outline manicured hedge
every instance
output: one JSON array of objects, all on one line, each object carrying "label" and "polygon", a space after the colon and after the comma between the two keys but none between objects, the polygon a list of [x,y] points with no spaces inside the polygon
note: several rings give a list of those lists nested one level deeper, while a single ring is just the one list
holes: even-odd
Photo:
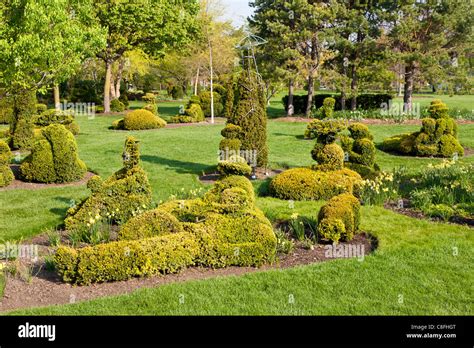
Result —
[{"label": "manicured hedge", "polygon": [[0,187],[4,187],[9,185],[13,181],[14,177],[13,173],[10,168],[9,164],[12,157],[12,154],[9,147],[7,143],[1,140],[0,141]]},{"label": "manicured hedge", "polygon": [[54,258],[57,271],[64,281],[82,285],[100,282],[125,280],[135,277],[149,276],[160,273],[173,273],[193,264],[199,253],[199,245],[196,240],[196,236],[190,233],[178,233],[138,240],[113,242],[79,249],[64,247],[59,247]]},{"label": "manicured hedge", "polygon": [[141,130],[162,128],[166,126],[167,122],[160,118],[150,111],[142,109],[127,113],[124,119],[123,118],[123,123],[115,124],[115,126],[119,126],[123,125],[124,129],[129,130]]},{"label": "manicured hedge", "polygon": [[270,194],[274,197],[286,200],[313,200],[328,199],[342,193],[352,193],[356,184],[362,181],[361,175],[351,170],[345,168],[340,170],[326,172],[304,168],[295,168],[287,170],[273,178],[270,184]]},{"label": "manicured hedge", "polygon": [[[389,103],[394,97],[390,94],[362,94],[357,97],[357,108],[365,110],[380,109],[383,103]],[[342,110],[340,97],[335,96],[330,94],[317,94],[313,96],[313,106],[318,109],[322,107],[326,98],[335,98],[335,106],[334,110],[338,111]],[[295,114],[304,114],[306,109],[307,99],[307,95],[295,95],[293,99],[294,111]],[[282,97],[282,102],[285,108],[285,111],[287,111],[288,101],[288,96]]]}]

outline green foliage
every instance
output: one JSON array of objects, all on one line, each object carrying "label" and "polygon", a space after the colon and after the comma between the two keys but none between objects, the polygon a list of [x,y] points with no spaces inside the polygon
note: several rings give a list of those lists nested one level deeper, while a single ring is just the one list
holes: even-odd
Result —
[{"label": "green foliage", "polygon": [[0,97],[0,124],[7,124],[12,120],[13,116],[13,103],[11,99],[11,98],[2,97],[1,99]]},{"label": "green foliage", "polygon": [[10,144],[13,149],[25,148],[26,149],[30,148],[33,142],[34,134],[33,118],[36,114],[36,96],[34,91],[18,90],[13,97],[13,116],[10,123],[11,144]]},{"label": "green foliage", "polygon": [[334,113],[335,104],[336,102],[334,98],[330,97],[324,99],[322,107],[319,110],[322,119],[323,118],[332,118],[332,117]]},{"label": "green foliage", "polygon": [[219,162],[217,168],[218,172],[222,175],[250,175],[253,169],[248,165],[246,160],[242,157],[236,155],[232,156],[226,160]]},{"label": "green foliage", "polygon": [[41,103],[37,103],[36,106],[36,112],[38,115],[46,111],[48,107],[47,106],[46,104]]},{"label": "green foliage", "polygon": [[352,193],[356,184],[361,182],[362,179],[359,174],[348,169],[343,169],[330,172],[317,171],[307,168],[294,168],[286,171],[274,177],[270,184],[270,194],[274,197],[287,200],[313,200],[328,199],[342,193]]},{"label": "green foliage", "polygon": [[228,151],[229,154],[232,153],[236,155],[240,154],[241,142],[239,139],[229,138],[225,138],[223,139],[222,139],[219,145],[219,149],[222,151],[221,154],[221,158],[231,157],[225,155],[228,154],[224,151]]},{"label": "green foliage", "polygon": [[[204,113],[205,117],[210,117],[211,115],[211,95],[210,91],[204,91],[199,94],[200,100],[200,104]],[[214,115],[217,117],[221,117],[224,110],[224,106],[222,103],[222,96],[214,90],[213,94],[214,98]]]},{"label": "green foliage", "polygon": [[360,223],[360,203],[352,194],[346,193],[334,197],[328,201],[326,205],[322,207],[318,215],[318,224],[317,231],[321,237],[337,244],[340,240],[351,241],[358,230]]},{"label": "green foliage", "polygon": [[50,110],[46,110],[39,115],[33,118],[33,123],[34,121],[35,126],[42,127],[46,127],[52,124],[59,124],[63,125],[70,131],[75,135],[78,135],[80,130],[79,126],[75,121],[74,115],[72,113],[53,109]]},{"label": "green foliage", "polygon": [[[124,129],[129,130],[142,130],[151,129],[162,128],[166,126],[166,122],[158,116],[147,110],[141,109],[142,110],[137,110],[127,113],[123,121],[123,125]],[[121,121],[114,124],[117,127],[121,126]]]},{"label": "green foliage", "polygon": [[83,178],[87,168],[85,164],[79,159],[76,141],[72,133],[66,129],[63,125],[57,124],[53,124],[42,129],[42,135],[44,139],[38,140],[33,146],[31,154],[25,159],[20,168],[22,177],[28,181],[48,183],[61,183],[78,181]]},{"label": "green foliage", "polygon": [[162,273],[174,273],[185,267],[193,265],[195,259],[199,252],[199,246],[194,235],[189,233],[175,233],[146,239],[114,242],[80,249],[74,249],[67,247],[59,247],[54,258],[56,269],[64,281],[76,284],[85,285],[98,282],[126,280],[136,276],[144,277]]},{"label": "green foliage", "polygon": [[397,135],[384,140],[381,148],[385,151],[391,151],[409,155],[431,157],[442,157],[449,158],[456,154],[459,156],[464,156],[464,149],[457,139],[457,125],[454,119],[449,117],[447,106],[440,100],[432,101],[428,111],[431,117],[424,118],[422,122],[422,129],[418,132],[407,134]]},{"label": "green foliage", "polygon": [[379,169],[378,165],[375,162],[376,149],[373,141],[373,137],[366,125],[359,123],[355,123],[349,126],[350,137],[341,137],[342,148],[348,156],[345,166],[356,171],[365,178],[377,176]]},{"label": "green foliage", "polygon": [[113,112],[121,112],[125,111],[126,108],[124,103],[122,103],[119,99],[115,99],[111,101],[111,105],[110,105],[112,113]]},{"label": "green foliage", "polygon": [[241,127],[233,124],[228,122],[224,129],[222,129],[221,134],[224,138],[231,139],[238,139],[242,136],[243,132]]},{"label": "green foliage", "polygon": [[242,132],[239,138],[242,144],[242,150],[251,151],[256,151],[257,155],[257,166],[264,167],[268,164],[268,156],[267,135],[266,131],[267,127],[267,120],[266,109],[263,105],[262,100],[264,101],[263,90],[255,73],[249,72],[242,72],[238,81],[238,93],[235,95],[236,101],[232,116],[228,120],[228,122],[241,127]]},{"label": "green foliage", "polygon": [[172,123],[194,123],[201,122],[205,120],[204,113],[200,105],[200,102],[196,102],[196,98],[191,98],[185,110],[183,115],[178,115],[173,117],[171,120]]},{"label": "green foliage", "polygon": [[175,85],[170,88],[169,93],[172,97],[175,100],[179,100],[183,99],[184,95],[183,87]]},{"label": "green foliage", "polygon": [[398,196],[398,188],[399,184],[398,179],[395,179],[393,174],[384,172],[379,172],[377,176],[363,180],[357,187],[356,192],[356,196],[362,201],[364,205],[378,205],[380,206],[387,202],[387,201],[396,199]]},{"label": "green foliage", "polygon": [[136,212],[149,207],[151,200],[151,188],[146,173],[139,165],[139,147],[138,142],[132,137],[128,137],[125,143],[125,147],[123,155],[123,168],[104,181],[99,177],[94,177],[89,180],[88,187],[92,193],[91,195],[76,206],[69,209],[65,222],[67,231],[75,231],[84,232],[88,230],[87,224],[90,223],[90,219],[96,216],[110,216],[112,222],[123,223],[129,220]]},{"label": "green foliage", "polygon": [[56,268],[64,281],[80,284],[89,284],[94,282],[124,280],[136,276],[145,276],[161,273],[171,273],[194,264],[213,267],[224,267],[232,265],[251,266],[259,265],[273,260],[276,250],[276,238],[270,223],[261,211],[254,206],[255,199],[252,184],[246,179],[242,177],[229,176],[219,182],[201,199],[168,202],[153,210],[137,216],[128,221],[119,232],[119,241],[76,250],[64,247],[59,248],[55,256]]},{"label": "green foliage", "polygon": [[10,168],[9,164],[12,157],[12,154],[9,147],[7,143],[1,140],[0,141],[0,187],[4,187],[9,185],[13,181],[14,177],[13,173]]},{"label": "green foliage", "polygon": [[334,143],[325,145],[317,142],[312,151],[312,158],[319,164],[314,168],[317,170],[327,171],[338,170],[342,169],[344,165],[344,152],[339,145]]},{"label": "green foliage", "polygon": [[317,139],[319,143],[325,144],[329,144],[335,142],[337,134],[344,130],[347,126],[345,122],[340,120],[312,120],[308,125],[304,135],[308,139]]}]

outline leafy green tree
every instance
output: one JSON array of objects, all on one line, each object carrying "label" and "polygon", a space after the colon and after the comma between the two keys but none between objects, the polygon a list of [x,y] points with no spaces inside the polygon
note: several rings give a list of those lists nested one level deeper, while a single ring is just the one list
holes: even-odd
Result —
[{"label": "leafy green tree", "polygon": [[70,0],[4,0],[0,8],[0,82],[5,88],[8,94],[13,95],[14,105],[14,116],[10,126],[14,147],[27,146],[32,130],[31,118],[34,114],[32,101],[37,90],[44,92],[48,86],[62,82],[75,71],[86,57],[92,54],[105,43],[103,32],[90,16],[92,9],[92,1]]},{"label": "leafy green tree", "polygon": [[397,60],[403,63],[405,67],[405,79],[404,102],[408,112],[412,110],[413,94],[416,76],[426,74],[435,70],[442,76],[448,73],[449,69],[445,69],[469,44],[472,48],[472,38],[474,18],[472,1],[442,0],[400,0],[395,2],[386,1],[384,4],[386,12],[389,16],[389,22],[392,27],[389,34],[391,46]]},{"label": "leafy green tree", "polygon": [[133,1],[115,0],[104,1],[100,0],[94,0],[94,14],[99,22],[107,31],[107,47],[96,55],[105,63],[106,76],[104,86],[104,112],[110,112],[110,98],[112,71],[113,64],[122,58],[125,53],[137,49],[141,49],[152,56],[157,57],[163,55],[167,50],[189,43],[197,33],[195,18],[199,8],[198,2],[194,0],[176,0],[172,1],[166,0],[137,0]]}]

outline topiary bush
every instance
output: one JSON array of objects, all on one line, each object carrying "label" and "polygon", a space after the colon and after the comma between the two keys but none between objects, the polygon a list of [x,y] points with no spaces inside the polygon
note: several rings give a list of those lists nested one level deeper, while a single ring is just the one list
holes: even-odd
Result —
[{"label": "topiary bush", "polygon": [[127,113],[125,117],[122,122],[121,120],[116,121],[111,125],[115,129],[122,129],[121,127],[126,130],[142,130],[162,128],[166,126],[167,122],[147,110],[141,109]]},{"label": "topiary bush", "polygon": [[295,168],[287,170],[273,178],[270,184],[269,189],[271,196],[281,199],[288,200],[313,200],[328,199],[342,193],[352,193],[356,185],[362,181],[361,175],[351,170],[345,168],[340,170],[326,172],[313,170],[308,168]]},{"label": "topiary bush", "polygon": [[151,188],[145,171],[139,166],[140,158],[138,141],[132,137],[128,137],[125,142],[125,147],[123,155],[123,168],[104,181],[98,176],[92,177],[88,183],[88,187],[91,191],[91,195],[76,206],[69,209],[65,221],[65,226],[68,231],[88,232],[89,228],[88,224],[91,216],[111,216],[111,222],[122,223],[126,222],[138,211],[144,209],[150,205],[151,201]]},{"label": "topiary bush", "polygon": [[13,114],[10,123],[10,130],[11,140],[10,147],[13,149],[29,149],[34,142],[34,129],[33,118],[36,114],[36,94],[34,91],[20,90],[12,96],[13,104]]},{"label": "topiary bush", "polygon": [[0,124],[9,124],[13,117],[13,103],[11,99],[12,98],[10,98],[4,97],[0,98]]},{"label": "topiary bush", "polygon": [[191,98],[185,110],[184,109],[184,114],[175,116],[171,120],[172,123],[196,123],[201,122],[205,120],[204,113],[200,105],[200,102],[196,102],[196,98]]},{"label": "topiary bush", "polygon": [[318,216],[318,221],[317,232],[322,238],[334,243],[338,243],[340,240],[349,241],[353,239],[354,235],[358,232],[360,223],[360,201],[350,193],[346,193],[334,197],[327,202],[320,210]]},{"label": "topiary bush", "polygon": [[79,284],[89,284],[95,282],[123,280],[138,276],[147,276],[155,274],[176,272],[185,267],[195,265],[209,266],[214,268],[234,265],[241,266],[257,266],[274,259],[277,241],[270,222],[259,209],[255,207],[255,198],[252,184],[244,177],[229,176],[220,181],[201,199],[168,202],[151,211],[146,212],[131,219],[123,225],[119,233],[119,241],[80,249],[62,247],[58,249],[54,258],[57,270],[64,281]]},{"label": "topiary bush", "polygon": [[249,152],[256,152],[256,166],[261,167],[266,167],[268,163],[267,128],[267,123],[266,100],[263,88],[256,73],[247,71],[243,71],[240,75],[237,85],[238,89],[234,96],[235,99],[232,116],[228,118],[228,122],[241,127],[242,131],[238,138],[241,142],[241,150]]},{"label": "topiary bush", "polygon": [[[199,94],[200,100],[200,104],[204,113],[205,118],[206,117],[211,117],[211,92],[209,91],[204,91]],[[218,117],[222,116],[224,110],[224,106],[222,103],[222,96],[214,90],[213,94],[214,98],[214,116]]]},{"label": "topiary bush", "polygon": [[48,109],[47,105],[42,103],[37,103],[36,106],[36,113],[39,115],[44,112]]},{"label": "topiary bush", "polygon": [[343,169],[344,157],[344,153],[341,147],[335,143],[338,133],[347,127],[343,121],[327,120],[316,120],[311,122],[308,128],[311,128],[311,135],[316,136],[317,141],[311,153],[313,159],[319,164],[313,169],[327,171]]},{"label": "topiary bush", "polygon": [[86,172],[87,168],[83,161],[79,159],[76,141],[72,133],[62,125],[56,124],[52,124],[42,129],[42,138],[35,143],[30,154],[20,166],[21,175],[24,180],[32,182],[51,183],[64,183],[77,181],[83,178]]},{"label": "topiary bush", "polygon": [[334,98],[330,97],[324,99],[323,104],[321,107],[318,111],[318,116],[323,119],[326,118],[332,118],[334,112],[336,101]]},{"label": "topiary bush", "polygon": [[110,104],[110,108],[112,112],[121,112],[125,111],[126,108],[124,103],[123,103],[118,99],[113,99]]},{"label": "topiary bush", "polygon": [[240,156],[234,155],[236,156],[230,156],[227,160],[221,161],[218,164],[217,169],[220,174],[224,176],[227,175],[251,175],[252,169],[247,163],[246,159]]},{"label": "topiary bush", "polygon": [[43,112],[39,115],[33,118],[33,121],[36,127],[46,127],[52,124],[59,124],[63,125],[70,131],[75,135],[78,135],[80,130],[79,126],[75,120],[74,116],[72,113],[54,109],[50,109]]},{"label": "topiary bush", "polygon": [[14,179],[14,175],[10,167],[10,161],[12,157],[12,154],[9,147],[7,143],[1,140],[0,141],[0,187],[5,187],[9,185]]},{"label": "topiary bush", "polygon": [[380,167],[375,162],[376,150],[375,145],[373,142],[373,137],[366,125],[359,123],[354,123],[348,127],[351,136],[342,136],[341,139],[342,147],[347,155],[347,160],[344,165],[348,168],[354,170],[360,174],[365,178],[373,178],[377,176],[380,171]]},{"label": "topiary bush", "polygon": [[462,156],[464,155],[464,149],[458,141],[458,129],[455,120],[449,116],[447,105],[440,100],[433,100],[428,110],[430,117],[423,119],[421,130],[414,133],[398,135],[385,139],[381,147],[385,151],[409,155],[427,157],[451,157],[455,154]]}]

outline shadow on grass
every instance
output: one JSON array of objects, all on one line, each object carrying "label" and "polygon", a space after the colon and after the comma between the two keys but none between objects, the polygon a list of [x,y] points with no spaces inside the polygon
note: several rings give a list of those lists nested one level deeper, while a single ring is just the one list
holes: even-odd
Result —
[{"label": "shadow on grass", "polygon": [[177,160],[170,159],[157,156],[144,155],[140,157],[142,161],[161,165],[169,168],[180,174],[195,174],[200,175],[205,172],[213,168],[213,167],[208,165],[190,162],[181,161]]}]

